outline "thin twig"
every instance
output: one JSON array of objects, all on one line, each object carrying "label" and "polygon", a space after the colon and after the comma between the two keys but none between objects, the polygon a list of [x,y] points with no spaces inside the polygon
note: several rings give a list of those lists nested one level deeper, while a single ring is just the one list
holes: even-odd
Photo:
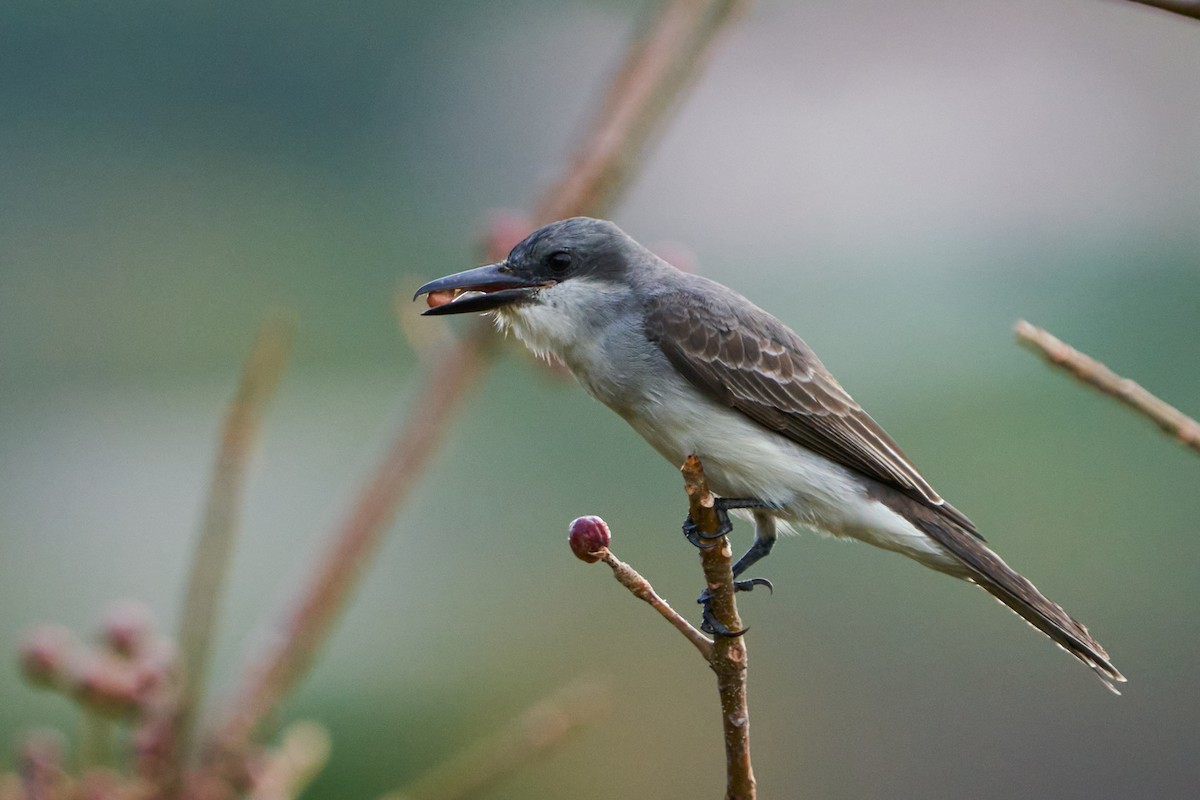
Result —
[{"label": "thin twig", "polygon": [[612,570],[615,578],[635,596],[649,604],[685,637],[694,645],[704,659],[711,662],[713,657],[713,641],[707,637],[659,596],[650,583],[632,567],[619,559],[607,548],[598,551],[599,556]]},{"label": "thin twig", "polygon": [[173,724],[163,729],[171,732],[167,746],[166,774],[160,777],[166,789],[175,783],[182,769],[191,735],[196,707],[203,693],[222,592],[236,543],[249,460],[257,441],[265,409],[280,383],[291,347],[295,325],[289,316],[276,316],[266,320],[260,329],[244,367],[238,387],[226,414],[199,537],[194,553],[179,634],[183,681]]},{"label": "thin twig", "polygon": [[252,791],[248,795],[249,800],[292,800],[300,795],[322,769],[328,760],[331,749],[331,741],[328,732],[319,724],[307,720],[291,724],[282,734],[279,745],[270,753],[261,771],[256,777]]},{"label": "thin twig", "polygon": [[1197,19],[1200,19],[1200,2],[1188,2],[1184,1],[1172,2],[1169,0],[1132,0],[1132,2],[1157,8],[1161,10]]},{"label": "thin twig", "polygon": [[1074,349],[1045,330],[1037,327],[1021,319],[1014,328],[1020,343],[1040,355],[1049,363],[1067,372],[1084,384],[1113,397],[1151,420],[1163,431],[1194,451],[1200,452],[1200,423],[1154,395],[1132,380],[1117,375],[1102,363]]},{"label": "thin twig", "polygon": [[[749,741],[749,716],[746,690],[747,654],[744,636],[716,636],[710,665],[717,676],[726,751],[727,783],[726,800],[753,800],[756,796],[756,781],[752,769]],[[732,631],[744,631],[743,626],[737,611],[731,566],[732,552],[727,537],[721,537],[699,552],[709,591],[712,595],[711,607],[716,620]],[[681,469],[689,502],[689,512],[700,532],[713,536],[719,527],[714,498],[708,486],[700,460],[694,455],[689,455]]]},{"label": "thin twig", "polygon": [[46,731],[40,731],[29,735],[22,747],[19,763],[19,769],[24,800],[58,800],[66,795],[67,777],[62,765],[62,746],[56,734]]},{"label": "thin twig", "polygon": [[[329,550],[289,613],[274,647],[248,671],[240,689],[235,693],[208,748],[207,768],[212,774],[232,775],[256,728],[303,675],[407,493],[424,470],[454,412],[486,371],[485,348],[496,338],[489,324],[481,320],[469,328],[456,347],[446,352],[424,379],[425,389],[368,486],[333,536]],[[537,205],[536,221],[543,222],[576,214],[604,215],[639,165],[651,136],[704,60],[716,32],[745,1],[670,0],[650,32],[632,48],[603,106],[621,110],[622,125],[615,127],[602,115],[598,116],[564,179],[551,188]],[[690,36],[663,37],[660,28],[678,25],[687,20]],[[664,39],[676,43],[665,50]]]},{"label": "thin twig", "polygon": [[462,800],[478,796],[531,762],[563,744],[579,728],[607,712],[610,703],[608,687],[593,680],[582,680],[571,684],[533,706],[502,730],[470,747],[422,776],[403,790],[386,795],[383,800]]}]

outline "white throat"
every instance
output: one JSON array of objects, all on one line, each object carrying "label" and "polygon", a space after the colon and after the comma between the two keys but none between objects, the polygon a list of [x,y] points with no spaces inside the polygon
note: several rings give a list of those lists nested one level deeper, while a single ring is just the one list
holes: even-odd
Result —
[{"label": "white throat", "polygon": [[621,300],[627,295],[627,290],[608,282],[585,277],[578,277],[540,290],[535,300],[497,311],[495,318],[501,330],[510,330],[533,352],[541,358],[555,357],[572,367],[581,366],[575,357],[578,350],[587,348],[619,312]]}]

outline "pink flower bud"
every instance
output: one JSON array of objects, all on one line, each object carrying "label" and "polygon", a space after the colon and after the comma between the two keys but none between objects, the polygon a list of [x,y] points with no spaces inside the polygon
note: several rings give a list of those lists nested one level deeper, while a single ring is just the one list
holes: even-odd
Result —
[{"label": "pink flower bud", "polygon": [[107,716],[120,717],[130,714],[140,705],[140,697],[137,671],[130,663],[110,654],[100,653],[90,657],[79,666],[74,678],[73,687],[74,695],[82,705],[97,713]]},{"label": "pink flower bud", "polygon": [[68,670],[74,643],[74,639],[70,631],[61,626],[48,624],[39,626],[30,631],[20,645],[19,656],[21,671],[25,678],[35,685],[49,687],[61,684]]},{"label": "pink flower bud", "polygon": [[173,644],[165,640],[160,640],[145,649],[133,665],[134,677],[138,687],[139,696],[147,700],[164,690],[169,689],[178,682],[178,655]]},{"label": "pink flower bud", "polygon": [[569,526],[569,543],[572,550],[578,558],[588,563],[594,563],[601,560],[600,551],[608,546],[611,541],[611,534],[607,524],[604,520],[596,516],[586,516],[575,519]]},{"label": "pink flower bud", "polygon": [[143,651],[153,632],[153,624],[150,612],[144,605],[135,601],[121,601],[113,605],[106,614],[102,626],[102,640],[115,653],[127,658],[135,657]]}]

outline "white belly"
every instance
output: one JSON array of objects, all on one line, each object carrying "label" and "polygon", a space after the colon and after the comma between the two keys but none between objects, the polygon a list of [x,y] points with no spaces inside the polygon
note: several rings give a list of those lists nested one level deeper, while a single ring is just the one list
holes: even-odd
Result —
[{"label": "white belly", "polygon": [[713,492],[724,497],[759,499],[780,507],[777,517],[787,528],[800,524],[834,536],[855,538],[889,550],[900,552],[942,571],[957,572],[961,563],[911,523],[867,494],[864,478],[760,426],[734,410],[703,399],[683,381],[629,410],[616,409],[640,435],[671,463],[679,466],[690,453],[700,457]]}]

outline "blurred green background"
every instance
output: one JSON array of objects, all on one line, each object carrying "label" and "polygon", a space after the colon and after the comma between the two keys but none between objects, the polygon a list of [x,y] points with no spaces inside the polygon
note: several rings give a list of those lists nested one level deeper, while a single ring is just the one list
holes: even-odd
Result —
[{"label": "blurred green background", "polygon": [[[1129,3],[1102,0],[808,3],[761,2],[724,42],[614,218],[649,245],[686,247],[705,274],[734,286],[793,326],[954,503],[972,516],[1005,558],[1092,628],[1130,680],[1124,698],[1111,697],[1079,666],[979,592],[884,552],[807,536],[783,543],[762,570],[778,589],[747,597],[755,764],[763,797],[1190,798],[1200,782],[1199,460],[1117,406],[1054,374],[1012,342],[1011,323],[1026,316],[1195,414],[1200,406],[1200,24]],[[559,170],[636,25],[654,6],[644,2],[49,3],[11,0],[0,9],[0,644],[10,654],[27,625],[51,619],[88,632],[110,599],[140,597],[173,627],[223,408],[258,324],[271,309],[292,308],[301,320],[296,357],[266,424],[216,653],[214,696],[228,690],[263,627],[278,617],[420,387],[422,370],[397,328],[393,300],[427,279],[476,264],[476,239],[490,208],[523,208]],[[581,672],[609,675],[618,698],[612,716],[490,795],[497,798],[715,797],[724,778],[713,679],[689,647],[598,568],[576,562],[563,542],[569,519],[591,512],[608,518],[616,550],[684,610],[702,587],[694,555],[677,531],[685,506],[678,476],[612,414],[510,349],[469,405],[403,513],[286,719],[317,718],[331,729],[334,758],[309,796],[358,798],[399,786]],[[67,701],[23,686],[14,667],[0,670],[0,743],[36,725],[76,726]]]}]

